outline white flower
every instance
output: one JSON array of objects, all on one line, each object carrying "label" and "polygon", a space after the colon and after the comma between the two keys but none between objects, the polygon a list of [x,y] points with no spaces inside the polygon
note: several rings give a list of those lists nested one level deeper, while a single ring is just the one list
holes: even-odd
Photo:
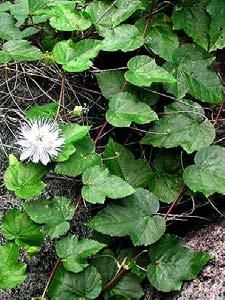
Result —
[{"label": "white flower", "polygon": [[35,163],[41,162],[42,164],[47,165],[47,163],[51,161],[51,158],[57,156],[61,148],[64,143],[64,139],[61,134],[61,131],[58,126],[54,121],[43,119],[39,119],[35,120],[27,121],[21,127],[18,139],[17,144],[21,146],[21,153],[20,160],[23,161],[27,159]]}]

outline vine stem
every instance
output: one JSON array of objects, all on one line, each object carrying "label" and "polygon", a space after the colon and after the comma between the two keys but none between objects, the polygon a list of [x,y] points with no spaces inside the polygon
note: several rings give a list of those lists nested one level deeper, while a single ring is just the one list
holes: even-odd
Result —
[{"label": "vine stem", "polygon": [[55,264],[48,279],[48,280],[42,295],[41,298],[41,300],[44,300],[45,299],[45,295],[49,286],[56,271],[58,267],[61,263],[59,259],[58,259]]},{"label": "vine stem", "polygon": [[176,196],[176,197],[172,203],[167,211],[165,216],[164,218],[166,221],[168,217],[171,212],[175,206],[177,202],[180,198],[184,192],[186,188],[186,187],[187,186],[183,185],[180,190]]},{"label": "vine stem", "polygon": [[143,34],[143,38],[145,38],[147,34],[148,30],[149,29],[152,18],[155,5],[155,0],[153,0],[153,3],[152,4],[150,13],[145,26]]},{"label": "vine stem", "polygon": [[[104,132],[104,131],[108,124],[107,120],[106,120],[101,127],[99,131],[95,140],[94,141],[95,146],[99,140]],[[121,88],[121,92],[124,92],[125,89],[128,83],[129,82],[125,81]]]},{"label": "vine stem", "polygon": [[101,137],[105,129],[108,124],[107,120],[106,120],[101,127],[97,135],[97,136],[94,141],[94,144],[97,144],[98,141]]},{"label": "vine stem", "polygon": [[113,287],[118,281],[121,277],[124,277],[122,276],[129,270],[124,268],[124,267],[121,267],[121,268],[114,276],[104,288],[103,288],[101,293],[104,294],[104,292],[105,292]]},{"label": "vine stem", "polygon": [[225,107],[225,97],[224,99],[217,114],[214,124],[215,125],[216,125],[220,117],[222,112]]}]

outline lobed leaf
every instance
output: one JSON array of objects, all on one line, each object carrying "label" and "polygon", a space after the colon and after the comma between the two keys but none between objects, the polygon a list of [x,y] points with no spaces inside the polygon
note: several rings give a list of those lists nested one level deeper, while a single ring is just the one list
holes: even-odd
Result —
[{"label": "lobed leaf", "polygon": [[27,215],[35,222],[39,224],[43,224],[43,233],[52,237],[55,238],[65,234],[69,229],[70,225],[68,221],[69,221],[73,218],[75,211],[75,207],[73,203],[68,199],[64,197],[54,197],[54,199],[50,201],[48,200],[42,200],[34,201],[23,203],[23,207]]},{"label": "lobed leaf", "polygon": [[25,198],[23,199],[31,198],[40,194],[45,188],[45,184],[41,181],[41,177],[47,173],[48,168],[41,164],[37,164],[31,163],[23,164],[17,160],[15,156],[11,154],[9,158],[9,166],[5,172],[4,177],[4,183],[7,188],[8,189],[15,192],[16,196],[20,198]]},{"label": "lobed leaf", "polygon": [[59,154],[55,159],[56,162],[63,162],[69,159],[69,158],[76,150],[74,144],[79,141],[87,135],[90,129],[90,126],[82,126],[78,124],[68,124],[61,127],[63,136],[65,140],[64,146]]},{"label": "lobed leaf", "polygon": [[[117,71],[106,71],[94,74],[96,75],[98,84],[103,96],[107,99],[109,100],[110,99],[117,94],[120,93],[124,85],[125,80],[124,77],[124,72],[119,70],[115,70]],[[132,85],[131,84],[127,82],[126,87],[126,92],[127,92],[134,95],[134,97],[140,101],[145,103],[150,106],[155,104],[158,100],[159,98],[157,92],[157,86],[152,85],[150,90],[146,90],[148,89]]]},{"label": "lobed leaf", "polygon": [[88,133],[90,129],[90,126],[84,126],[77,124],[68,124],[63,126],[62,127],[62,132],[65,139],[65,144],[74,143],[80,140],[85,137]]},{"label": "lobed leaf", "polygon": [[152,175],[149,181],[149,185],[151,192],[155,194],[162,202],[169,203],[173,202],[176,198],[178,194],[181,190],[184,184],[183,181],[181,161],[180,155],[176,155],[175,151],[167,152],[164,151],[157,153],[155,160],[154,158]]},{"label": "lobed leaf", "polygon": [[189,1],[181,4],[177,4],[174,9],[172,17],[173,23],[173,29],[178,30],[182,29],[200,46],[206,50],[208,50],[209,44],[209,35],[210,17],[206,10],[206,1]]},{"label": "lobed leaf", "polygon": [[19,252],[19,248],[13,243],[9,242],[0,246],[0,287],[1,289],[14,288],[19,285],[23,283],[26,278],[26,264],[24,263],[19,263],[18,260]]},{"label": "lobed leaf", "polygon": [[19,246],[22,244],[30,246],[39,246],[43,241],[43,236],[40,231],[38,225],[33,222],[24,212],[21,212],[17,209],[15,208],[5,213],[2,223],[2,233],[5,239],[10,240],[15,240],[15,243]]},{"label": "lobed leaf", "polygon": [[148,144],[152,145],[156,147],[163,147],[170,148],[180,146],[188,153],[191,153],[202,148],[210,145],[214,141],[215,137],[215,130],[213,126],[210,122],[204,115],[204,111],[202,107],[198,104],[190,100],[184,100],[184,102],[177,101],[172,103],[165,107],[165,115],[158,121],[157,121],[146,135],[141,141],[142,144]]},{"label": "lobed leaf", "polygon": [[222,102],[222,86],[218,76],[215,72],[210,69],[211,65],[215,58],[206,52],[197,47],[189,45],[184,45],[174,51],[173,56],[173,63],[168,63],[164,64],[164,68],[172,74],[177,80],[177,82],[172,84],[168,85],[168,92],[172,93],[176,97],[179,99],[183,98],[187,93],[191,94],[194,97],[202,101],[214,104],[218,104]]},{"label": "lobed leaf", "polygon": [[[18,40],[22,39],[22,35],[20,30],[15,25],[15,21],[13,17],[9,14],[5,12],[0,12],[0,38],[4,40]],[[4,63],[3,55],[4,54],[0,52],[0,62]],[[7,62],[6,58],[5,61]],[[6,57],[6,52],[5,55]],[[4,4],[3,2],[2,4]]]},{"label": "lobed leaf", "polygon": [[207,197],[217,192],[225,195],[225,171],[223,166],[223,162],[225,162],[225,148],[218,146],[210,146],[202,149],[198,151],[195,157],[195,165],[188,166],[184,171],[183,176],[184,182],[189,188],[195,192],[199,192],[203,193]]},{"label": "lobed leaf", "polygon": [[13,5],[11,5],[10,10],[11,13],[14,18],[18,21],[16,25],[17,25],[17,27],[21,26],[25,21],[28,15],[31,15],[31,5],[30,5],[32,1],[26,0],[15,0]]},{"label": "lobed leaf", "polygon": [[106,33],[104,40],[102,42],[102,50],[107,51],[116,51],[120,50],[124,52],[132,51],[142,46],[144,42],[144,40],[138,29],[133,25],[127,24],[123,24],[107,32]]},{"label": "lobed leaf", "polygon": [[107,1],[102,1],[98,0],[93,2],[92,2],[87,6],[86,11],[89,15],[93,24],[94,24],[99,34],[104,36],[105,32],[109,29],[115,28],[117,26],[128,18],[136,11],[140,9],[146,8],[141,0],[119,0],[114,3]]},{"label": "lobed leaf", "polygon": [[[155,14],[152,18],[150,25],[145,35],[145,41],[144,43],[147,48],[167,61],[172,61],[172,55],[175,50],[179,47],[179,44],[177,36],[172,30],[169,17],[164,14]],[[146,20],[140,18],[135,24],[138,28],[141,33],[145,32]]]},{"label": "lobed leaf", "polygon": [[82,176],[82,180],[85,186],[82,189],[82,197],[89,202],[94,203],[104,203],[106,196],[112,199],[116,199],[125,197],[134,193],[135,191],[132,186],[118,176],[112,175],[109,172],[107,168],[99,166],[93,166],[85,171]]},{"label": "lobed leaf", "polygon": [[68,271],[76,273],[80,272],[89,265],[85,259],[95,254],[105,247],[107,245],[105,245],[94,240],[79,240],[75,237],[73,236],[71,237],[66,237],[57,242],[56,247],[56,252],[58,256],[61,260],[63,264],[63,265]]},{"label": "lobed leaf", "polygon": [[91,59],[95,58],[98,54],[101,49],[101,42],[97,40],[91,39],[85,39],[75,43],[71,40],[63,41],[59,42],[54,46],[53,50],[53,54],[54,58],[58,64],[62,64],[65,71],[70,72],[80,72],[84,71],[88,69],[93,65]]},{"label": "lobed leaf", "polygon": [[96,153],[95,152],[95,146],[92,140],[88,137],[85,137],[79,141],[75,143],[76,151],[77,152],[73,153],[67,161],[57,163],[55,169],[55,173],[75,177],[81,175],[85,170],[93,166],[102,164],[101,163],[101,157]]},{"label": "lobed leaf", "polygon": [[166,234],[155,244],[150,246],[149,252],[149,256],[151,263],[147,269],[147,275],[150,282],[154,287],[161,291],[165,292],[176,291],[181,289],[182,283],[185,280],[191,280],[195,278],[204,266],[209,260],[213,258],[210,254],[198,251],[194,251],[190,249],[183,247],[181,243],[181,239],[173,235]]},{"label": "lobed leaf", "polygon": [[111,236],[125,236],[129,235],[135,246],[142,245],[149,245],[157,241],[163,234],[165,230],[165,222],[163,218],[156,215],[159,208],[159,203],[157,199],[153,194],[146,190],[139,188],[133,195],[120,200],[117,204],[110,204],[96,215],[88,224],[88,226],[104,234],[107,234]]},{"label": "lobed leaf", "polygon": [[73,3],[71,3],[66,4],[57,4],[51,7],[50,14],[49,12],[50,18],[50,25],[54,28],[61,31],[82,31],[88,29],[91,25],[92,23],[82,11],[78,11],[74,9],[74,5]]},{"label": "lobed leaf", "polygon": [[225,5],[224,1],[216,0],[210,0],[208,6],[207,5],[207,10],[211,18],[210,28],[209,32],[210,38],[210,51],[214,51],[217,49],[221,49],[225,47],[225,22],[224,18],[225,12]]},{"label": "lobed leaf", "polygon": [[42,57],[42,52],[36,47],[31,45],[29,41],[23,40],[17,39],[19,40],[11,40],[3,44],[2,49],[2,51],[0,51],[0,63],[7,63],[13,60],[17,62],[28,61],[36,61],[41,59]]},{"label": "lobed leaf", "polygon": [[56,271],[53,279],[49,287],[48,293],[52,300],[83,300],[96,299],[101,292],[102,284],[100,275],[97,271],[95,267],[91,266],[88,267],[81,272],[76,274],[71,272],[68,272],[63,266],[59,266]]},{"label": "lobed leaf", "polygon": [[140,187],[146,187],[149,182],[151,177],[153,176],[153,172],[149,165],[147,161],[143,159],[135,159],[134,154],[123,146],[110,139],[108,143],[105,148],[104,155],[104,162],[111,174],[117,175],[127,181],[131,186],[135,188]]},{"label": "lobed leaf", "polygon": [[129,70],[125,72],[125,79],[131,83],[138,86],[150,86],[153,82],[172,83],[176,82],[176,80],[171,74],[161,67],[157,65],[154,59],[149,57],[150,56],[142,55],[138,55],[129,60],[127,65]]},{"label": "lobed leaf", "polygon": [[106,118],[109,123],[117,127],[129,127],[133,121],[138,124],[145,124],[158,119],[157,114],[146,104],[139,101],[138,100],[135,95],[127,92],[121,92],[111,97],[109,104],[109,109],[106,114]]},{"label": "lobed leaf", "polygon": [[53,102],[55,103],[50,103],[42,105],[35,105],[29,108],[26,112],[26,118],[31,119],[43,118],[50,119],[54,119],[57,112],[58,107],[58,103]]}]

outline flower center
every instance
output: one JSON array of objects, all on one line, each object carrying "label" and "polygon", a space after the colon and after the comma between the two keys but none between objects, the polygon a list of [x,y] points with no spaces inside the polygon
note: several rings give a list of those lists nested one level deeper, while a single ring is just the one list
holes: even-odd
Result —
[{"label": "flower center", "polygon": [[36,140],[38,143],[42,143],[44,139],[44,136],[40,134],[36,136]]}]

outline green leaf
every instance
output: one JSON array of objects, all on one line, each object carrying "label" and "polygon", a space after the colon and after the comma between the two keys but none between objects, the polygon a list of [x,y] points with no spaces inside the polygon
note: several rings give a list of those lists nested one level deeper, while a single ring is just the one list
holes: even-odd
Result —
[{"label": "green leaf", "polygon": [[209,196],[217,192],[225,195],[225,170],[223,166],[225,162],[225,148],[218,146],[209,146],[198,151],[195,157],[195,165],[189,166],[184,170],[183,178],[185,183],[189,188],[195,192],[202,192],[205,196]]},{"label": "green leaf", "polygon": [[224,19],[225,13],[225,2],[220,0],[210,0],[208,7],[207,5],[207,10],[210,16],[211,16],[211,20],[209,33],[210,37],[210,51],[213,51],[217,49],[221,49],[225,47],[225,17]]},{"label": "green leaf", "polygon": [[[172,31],[169,17],[163,14],[156,14],[152,19],[148,30],[145,35],[145,41],[144,43],[147,48],[167,61],[172,61],[172,55],[175,49],[177,49],[179,46],[177,35]],[[135,24],[142,34],[145,30],[146,20],[140,18]]]},{"label": "green leaf", "polygon": [[[119,70],[115,70],[117,71],[105,71],[100,73],[96,73],[95,76],[97,77],[97,81],[100,89],[103,95],[106,99],[109,99],[116,94],[120,93],[125,82],[124,76],[124,72]],[[155,86],[154,89],[152,85],[151,89],[152,91],[148,90],[145,88],[139,87],[132,85],[128,82],[126,86],[126,91],[135,95],[138,100],[152,106],[154,104],[158,101],[158,96],[155,92]]]},{"label": "green leaf", "polygon": [[101,278],[95,267],[91,266],[87,267],[81,272],[76,274],[71,272],[66,271],[63,266],[59,266],[57,269],[52,281],[49,287],[48,292],[52,300],[83,300],[96,299],[100,293],[102,287]]},{"label": "green leaf", "polygon": [[90,129],[90,126],[82,126],[78,124],[68,124],[63,126],[62,127],[62,133],[65,139],[65,143],[61,151],[57,157],[55,159],[56,162],[62,162],[68,160],[69,158],[76,150],[74,143],[80,140],[85,137],[88,133]]},{"label": "green leaf", "polygon": [[[104,293],[104,299],[108,299],[114,296],[121,296],[130,298],[135,299],[139,299],[143,296],[143,292],[140,283],[140,279],[136,276],[132,274],[128,273],[119,279],[119,280],[110,290]],[[91,259],[91,264],[94,265],[100,274],[101,275],[103,287],[104,287],[108,284],[118,271],[118,263],[121,263],[127,256],[122,255],[122,259],[120,259],[114,255],[114,254],[111,250],[107,249],[101,254]]]},{"label": "green leaf", "polygon": [[18,263],[19,249],[14,243],[7,243],[5,244],[0,246],[0,289],[14,288],[18,285],[22,284],[26,278],[26,264],[24,263]]},{"label": "green leaf", "polygon": [[21,39],[22,37],[21,31],[15,25],[15,21],[12,16],[5,12],[1,12],[0,15],[0,38],[4,40],[14,40]]},{"label": "green leaf", "polygon": [[55,103],[50,103],[42,105],[35,105],[29,108],[26,112],[26,118],[33,119],[41,118],[54,119],[58,108],[58,104],[54,102]]},{"label": "green leaf", "polygon": [[218,104],[222,102],[222,86],[219,78],[215,72],[210,69],[211,65],[215,58],[211,56],[206,52],[199,48],[191,45],[184,45],[174,51],[173,56],[173,63],[168,63],[164,64],[164,68],[170,72],[177,80],[177,82],[173,83],[168,86],[168,92],[172,93],[176,97],[179,99],[184,97],[188,93],[194,97],[204,102]]},{"label": "green leaf", "polygon": [[2,223],[2,232],[5,239],[10,240],[15,240],[16,244],[20,247],[20,242],[32,246],[36,246],[40,245],[43,241],[43,236],[40,232],[38,225],[37,225],[31,220],[28,217],[24,212],[20,212],[19,210],[15,208],[5,213]]},{"label": "green leaf", "polygon": [[164,69],[157,65],[154,59],[149,57],[150,56],[143,55],[139,55],[134,57],[128,61],[128,68],[129,70],[125,72],[125,79],[131,83],[138,86],[150,86],[153,82],[172,83],[176,82],[176,79]]},{"label": "green leaf", "polygon": [[120,50],[124,52],[132,51],[142,46],[144,42],[144,40],[139,31],[134,25],[127,24],[123,24],[107,32],[106,33],[104,40],[102,42],[102,50],[107,51],[116,51]]},{"label": "green leaf", "polygon": [[21,33],[22,33],[22,38],[25,39],[39,32],[40,32],[41,29],[36,28],[32,27],[27,27],[29,28],[25,28]]},{"label": "green leaf", "polygon": [[66,175],[75,177],[82,174],[85,170],[93,166],[102,164],[101,163],[101,157],[97,154],[95,152],[95,146],[92,140],[88,137],[84,137],[83,139],[75,143],[76,151],[74,154],[72,154],[68,160],[57,164],[55,168],[55,172],[58,174]]},{"label": "green leaf", "polygon": [[48,235],[54,238],[58,237],[64,234],[68,231],[70,226],[68,221],[69,221],[73,218],[75,211],[75,207],[73,203],[68,199],[64,197],[54,197],[52,201],[46,200],[34,201],[23,203],[23,207],[28,216],[35,222],[39,224],[44,224],[43,229],[44,234]]},{"label": "green leaf", "polygon": [[68,143],[70,144],[65,144],[62,148],[57,157],[56,156],[53,160],[57,162],[63,162],[69,159],[69,158],[76,150],[76,149],[72,143]]},{"label": "green leaf", "polygon": [[31,45],[29,41],[23,40],[12,40],[3,44],[2,51],[0,51],[0,63],[7,63],[13,60],[17,62],[28,61],[33,61],[40,60],[42,56],[42,52],[36,47]]},{"label": "green leaf", "polygon": [[152,261],[147,270],[147,275],[150,282],[154,287],[161,291],[166,292],[180,290],[182,285],[183,280],[191,280],[195,278],[204,266],[209,260],[213,258],[210,254],[202,252],[196,251],[183,247],[181,243],[182,239],[173,235],[166,234],[155,244],[150,247],[149,252],[149,257]]},{"label": "green leaf", "polygon": [[65,144],[74,143],[80,140],[85,137],[88,133],[90,129],[90,126],[84,126],[77,124],[67,124],[62,127],[62,132],[65,139]]},{"label": "green leaf", "polygon": [[[40,22],[44,22],[48,19],[46,18],[41,18],[34,15],[37,10],[42,8],[46,6],[51,0],[38,0],[40,1],[32,0],[15,0],[13,5],[10,6],[10,11],[11,13],[14,17],[18,21],[16,25],[18,27],[22,25],[24,24],[22,23],[28,22],[25,24],[32,24],[30,25],[36,24]],[[32,16],[32,19],[30,23],[31,18],[27,18],[31,16]],[[39,22],[38,19],[38,17],[39,18]]]},{"label": "green leaf", "polygon": [[141,9],[146,9],[141,0],[119,0],[113,3],[109,1],[102,1],[98,0],[91,3],[87,6],[86,11],[89,15],[93,24],[94,24],[99,34],[104,36],[107,30],[114,28],[131,16],[135,11]]},{"label": "green leaf", "polygon": [[95,76],[96,76],[99,87],[103,95],[106,99],[110,99],[113,95],[117,94],[122,91],[121,90],[122,86],[123,86],[125,81],[124,76],[124,72],[117,70],[115,71],[105,71],[100,73],[96,73]]},{"label": "green leaf", "polygon": [[213,126],[210,122],[204,115],[204,111],[202,107],[198,104],[190,100],[185,99],[184,102],[176,101],[169,105],[165,107],[165,115],[160,120],[156,122],[147,134],[141,141],[142,144],[148,144],[152,145],[156,147],[163,147],[170,148],[180,146],[188,153],[191,153],[202,148],[210,145],[214,141],[215,135],[215,130]]},{"label": "green leaf", "polygon": [[110,174],[107,168],[99,166],[93,166],[85,171],[82,176],[82,180],[85,186],[82,189],[82,197],[89,202],[94,203],[104,203],[106,196],[112,199],[116,199],[125,197],[134,193],[135,191],[128,183],[119,177],[114,175]]},{"label": "green leaf", "polygon": [[173,202],[177,196],[184,184],[183,182],[182,173],[181,160],[180,155],[175,155],[174,151],[168,152],[163,151],[158,153],[154,161],[153,166],[153,174],[150,178],[149,185],[151,192],[155,194],[162,202],[169,203]]},{"label": "green leaf", "polygon": [[66,237],[57,242],[56,247],[56,251],[57,255],[61,260],[63,264],[63,265],[68,271],[76,273],[80,272],[89,265],[85,259],[95,254],[105,247],[107,245],[105,245],[94,240],[79,240],[75,237],[73,236],[71,237]]},{"label": "green leaf", "polygon": [[17,25],[17,27],[21,26],[25,21],[27,17],[31,12],[30,11],[30,5],[29,5],[31,1],[27,0],[16,0],[13,5],[11,5],[10,11],[12,15],[18,22],[16,25]]},{"label": "green leaf", "polygon": [[13,4],[9,1],[6,1],[0,4],[0,12],[2,12],[9,11],[12,5]]},{"label": "green leaf", "polygon": [[4,175],[4,183],[7,188],[8,189],[15,192],[16,196],[20,198],[31,198],[40,194],[45,188],[45,184],[40,180],[42,176],[46,174],[48,170],[48,168],[40,164],[36,164],[32,163],[23,164],[17,160],[15,156],[10,155],[9,160],[10,158],[10,164],[6,171]]},{"label": "green leaf", "polygon": [[91,258],[90,262],[97,270],[101,276],[103,288],[109,283],[116,273],[118,269],[118,265],[117,263],[118,261],[114,254],[110,249],[106,249],[100,254],[96,256]]},{"label": "green leaf", "polygon": [[88,226],[102,233],[112,236],[130,236],[134,245],[149,245],[157,241],[163,234],[165,230],[165,222],[162,217],[155,215],[159,208],[159,203],[157,199],[153,194],[146,190],[139,188],[134,195],[128,197],[120,200],[117,204],[111,204],[101,211],[89,222]]},{"label": "green leaf", "polygon": [[75,3],[67,2],[69,3],[54,3],[48,8],[40,11],[40,13],[43,13],[47,15],[50,19],[50,25],[54,28],[60,31],[82,31],[88,29],[91,25],[92,24],[83,11],[79,11],[75,9]]},{"label": "green leaf", "polygon": [[105,299],[111,299],[111,297],[116,296],[118,296],[119,297],[115,299],[141,299],[144,294],[140,284],[140,277],[139,279],[136,275],[129,273],[128,273],[119,280],[115,286],[106,293]]},{"label": "green leaf", "polygon": [[117,127],[129,127],[133,121],[139,124],[145,124],[158,119],[157,114],[146,104],[139,101],[136,96],[130,93],[126,92],[121,92],[111,97],[109,104],[109,109],[106,114],[106,118],[109,123]]},{"label": "green leaf", "polygon": [[206,10],[206,5],[205,1],[187,1],[181,4],[177,4],[174,9],[172,17],[173,23],[173,29],[178,30],[184,30],[188,36],[190,36],[193,40],[195,42],[200,46],[206,50],[208,50],[209,44],[209,33],[210,17]]},{"label": "green leaf", "polygon": [[65,71],[72,72],[81,72],[88,69],[93,65],[91,59],[95,58],[98,54],[101,48],[101,42],[97,40],[91,39],[85,39],[75,43],[71,40],[59,42],[54,46],[53,50],[53,54],[55,59],[58,64],[62,64]]},{"label": "green leaf", "polygon": [[150,179],[153,175],[152,169],[150,168],[149,164],[146,160],[142,159],[135,159],[134,154],[123,146],[117,143],[110,139],[108,143],[105,148],[104,157],[104,163],[107,167],[109,169],[110,173],[118,176],[122,178],[128,182],[131,186],[135,188],[140,187],[146,187]]}]

